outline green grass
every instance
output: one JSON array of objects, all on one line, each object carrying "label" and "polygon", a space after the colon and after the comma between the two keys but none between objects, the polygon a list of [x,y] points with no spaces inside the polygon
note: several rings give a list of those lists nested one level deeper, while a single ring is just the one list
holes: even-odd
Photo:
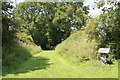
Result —
[{"label": "green grass", "polygon": [[14,71],[19,65],[23,63],[34,55],[41,52],[42,50],[40,46],[37,46],[34,42],[33,44],[33,40],[32,37],[24,32],[20,32],[16,34],[17,38],[16,37],[16,42],[12,44],[14,45],[10,45],[7,47],[8,46],[3,46],[3,51],[2,60],[2,64],[3,74],[1,75],[6,75],[10,73],[13,73],[13,69]]},{"label": "green grass", "polygon": [[85,31],[79,31],[73,34],[67,39],[57,46],[55,50],[56,50],[57,53],[63,55],[61,56],[67,55],[67,57],[71,58],[72,61],[72,58],[74,62],[86,60],[84,59],[92,59],[90,60],[98,58],[97,57],[96,50],[97,52],[96,47],[97,49],[97,43],[94,39],[90,40],[87,35]]},{"label": "green grass", "polygon": [[118,76],[118,64],[116,60],[113,65],[102,65],[98,62],[100,61],[89,61],[78,64],[71,62],[70,61],[70,60],[58,54],[54,51],[44,51],[40,53],[35,55],[31,58],[22,64],[20,65],[19,66],[16,70],[12,71],[14,72],[5,76],[2,77],[7,78],[117,78]]},{"label": "green grass", "polygon": [[5,75],[9,73],[12,73],[14,69],[15,70],[19,65],[20,64],[21,64],[30,58],[34,55],[41,52],[42,50],[39,46],[30,44],[28,45],[21,43],[23,44],[18,44],[5,49],[3,49],[3,61],[2,59],[3,68],[2,66],[3,71],[3,75]]}]

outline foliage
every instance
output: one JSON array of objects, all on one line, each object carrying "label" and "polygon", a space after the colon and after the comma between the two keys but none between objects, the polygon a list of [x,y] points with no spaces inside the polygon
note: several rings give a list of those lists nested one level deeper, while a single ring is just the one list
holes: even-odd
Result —
[{"label": "foliage", "polygon": [[[70,38],[69,38],[61,43],[61,44],[56,47],[56,51],[63,56],[65,55],[71,57],[71,59],[79,61],[79,59],[82,60],[84,59],[82,58],[89,59],[93,57],[97,57],[98,58],[97,54],[96,53],[97,50],[102,47],[107,48],[111,48],[111,53],[109,57],[109,60],[118,59],[120,58],[119,51],[120,53],[120,48],[119,50],[120,45],[119,40],[120,42],[119,32],[120,34],[119,21],[119,13],[120,11],[119,2],[115,1],[116,2],[111,2],[111,3],[113,6],[109,8],[103,8],[102,11],[103,9],[103,14],[100,15],[100,16],[89,20],[87,24],[83,29],[83,31],[79,32],[79,35],[74,35],[73,37],[71,34]],[[100,8],[102,6],[105,4],[98,3]],[[88,39],[89,42],[89,40],[92,41],[87,44],[87,41],[84,40],[87,39]],[[89,53],[96,54],[95,56],[94,56]],[[91,49],[95,50],[92,52],[90,52]],[[78,37],[83,36],[83,39]],[[88,46],[86,47],[89,47],[85,49],[84,47]],[[72,37],[74,38],[72,40],[71,36]],[[94,40],[96,41],[93,41]],[[95,46],[97,47],[94,47]]]},{"label": "foliage", "polygon": [[[3,51],[2,57],[3,73],[4,75],[4,72],[8,73],[10,72],[17,67],[16,65],[20,64],[31,57],[35,54],[42,51],[41,49],[42,48],[37,46],[33,43],[32,39],[33,38],[26,33],[20,33],[19,26],[20,26],[16,20],[18,20],[17,17],[14,16],[12,10],[13,6],[11,6],[11,3],[7,2],[3,2],[2,5],[2,33],[3,31],[2,36],[2,44],[3,42],[2,46],[3,45],[2,49],[3,47],[2,53]],[[19,34],[18,32],[19,29]]]},{"label": "foliage", "polygon": [[41,46],[44,49],[52,49],[59,43],[64,40],[68,37],[70,36],[72,30],[71,27],[73,27],[79,30],[81,29],[82,25],[85,25],[86,23],[88,11],[88,6],[83,6],[83,3],[81,2],[60,2],[44,2],[46,3],[40,2],[23,2],[18,5],[16,9],[17,9],[17,14],[18,16],[21,20],[24,25],[21,27],[23,27],[28,30],[29,34],[31,35],[33,39],[36,44]]},{"label": "foliage", "polygon": [[99,20],[98,18],[93,18],[89,20],[85,28],[84,28],[86,33],[90,39],[97,39],[97,42],[99,42],[98,36],[99,36],[98,30]]},{"label": "foliage", "polygon": [[22,32],[20,33],[19,31],[16,36],[17,36],[18,40],[17,39],[18,43],[18,44],[22,45],[22,47],[27,49],[28,51],[29,49],[30,54],[33,55],[34,55],[42,51],[42,50],[41,46],[37,46],[34,42],[32,37],[31,36],[31,35],[26,34],[28,33]]},{"label": "foliage", "polygon": [[[103,47],[109,47],[111,48],[111,52],[113,56],[112,58],[119,59],[120,57],[120,36],[119,38],[120,30],[120,25],[119,21],[120,15],[119,17],[120,11],[120,4],[117,0],[108,2],[113,6],[108,8],[106,7],[103,8],[103,14],[96,18],[92,19],[88,21],[88,6],[83,6],[83,2],[49,2],[43,3],[45,2],[25,2],[18,4],[16,8],[13,9],[13,5],[12,7],[10,2],[3,2],[2,6],[2,29],[3,35],[2,33],[3,49],[3,75],[7,75],[5,74],[10,73],[15,69],[20,67],[19,66],[18,64],[22,64],[23,69],[30,69],[30,70],[43,69],[44,65],[42,68],[43,63],[41,62],[42,65],[35,64],[36,63],[40,61],[38,60],[44,60],[44,58],[36,58],[32,55],[34,55],[42,51],[41,47],[44,49],[55,49],[58,54],[54,54],[54,56],[53,57],[51,54],[43,55],[48,57],[52,59],[51,63],[52,62],[58,63],[62,59],[59,65],[55,64],[56,66],[53,67],[48,70],[48,72],[55,71],[59,68],[60,70],[64,72],[64,68],[66,69],[65,76],[70,76],[72,72],[72,70],[76,68],[75,65],[73,68],[67,69],[64,65],[60,68],[60,64],[67,63],[60,57],[64,56],[68,61],[73,61],[72,64],[75,62],[80,62],[94,59],[98,58],[96,52],[98,48]],[[105,72],[109,71],[112,68],[107,68],[99,65],[97,65],[101,67],[97,67],[95,71],[98,70],[106,70]],[[30,67],[29,66],[25,67],[23,66],[25,65],[26,66],[25,61],[27,62],[26,60],[28,60],[28,64],[32,65],[31,61],[38,61],[34,63],[34,66]],[[103,7],[106,3],[102,2],[101,0],[98,4],[97,2],[98,8]],[[81,70],[83,70],[78,68],[73,72],[78,72],[78,74],[80,73],[81,75]],[[56,76],[60,77],[58,76],[62,74],[60,72],[56,72],[60,74]],[[80,67],[87,66],[89,65],[82,65],[84,66],[80,66]],[[79,78],[80,75],[75,76]],[[60,54],[61,55],[59,58],[58,55]],[[88,67],[87,67],[83,69],[88,69]],[[70,72],[70,74],[66,74],[68,72]],[[48,73],[48,77],[52,77],[49,75]],[[55,48],[56,44],[58,46]],[[96,65],[95,63],[94,67],[94,69]],[[27,70],[28,73],[30,71],[28,70]],[[101,73],[103,72],[99,72],[97,73]],[[87,75],[83,75],[81,76],[85,76]],[[112,71],[109,72],[113,73]],[[66,65],[70,63],[65,64]],[[53,68],[56,67],[56,69]],[[80,70],[80,71],[80,72],[77,71]],[[42,75],[45,76],[47,75]],[[90,77],[92,76],[91,74]]]},{"label": "foliage", "polygon": [[17,33],[16,34],[16,35],[18,39],[18,43],[31,44],[35,44],[32,37],[31,36],[31,35],[26,34],[28,33],[22,32],[21,33],[19,32]]},{"label": "foliage", "polygon": [[11,43],[14,43],[15,36],[14,33],[15,33],[14,29],[12,29],[14,25],[14,21],[13,23],[14,18],[12,18],[12,15],[11,10],[13,7],[10,3],[6,2],[3,2],[2,5],[2,42],[3,46],[6,45],[4,46],[9,46],[13,44]]},{"label": "foliage", "polygon": [[[114,59],[116,59],[120,58],[120,54],[119,56],[120,50],[120,38],[119,36],[120,32],[120,28],[119,24],[120,25],[119,21],[120,15],[119,17],[120,9],[120,3],[117,1],[109,1],[108,4],[109,6],[111,3],[112,7],[106,8],[108,7],[105,7],[101,10],[103,10],[103,14],[100,15],[96,20],[100,21],[98,22],[96,27],[94,29],[92,33],[93,34],[92,36],[96,37],[100,42],[101,43],[98,47],[98,48],[101,47],[107,47],[111,48],[111,52],[113,56]],[[93,23],[88,24],[90,23],[87,24],[92,25]],[[96,33],[98,35],[95,35]]]},{"label": "foliage", "polygon": [[86,34],[86,31],[79,31],[73,34],[67,39],[57,46],[55,50],[57,50],[55,51],[63,56],[67,56],[71,58],[71,60],[77,62],[75,61],[81,62],[87,60],[97,59],[97,54],[96,56],[97,49],[96,51],[97,47],[97,41],[93,39],[91,39],[93,40],[89,39],[87,32]]},{"label": "foliage", "polygon": [[3,71],[3,75],[5,75],[9,73],[18,67],[19,64],[21,64],[27,60],[34,55],[40,52],[41,52],[41,48],[37,46],[33,45],[18,44],[17,45],[9,47],[9,49],[7,48],[3,48],[3,54],[2,61]]},{"label": "foliage", "polygon": [[40,47],[35,44],[33,44],[35,43],[31,41],[33,40],[31,36],[26,34],[27,33],[17,33],[17,40],[16,38],[17,41],[15,45],[15,42],[13,46],[9,46],[9,48],[5,46],[3,48],[2,62],[3,66],[3,75],[4,75],[11,72],[11,70],[12,72],[14,68],[15,70],[18,66],[16,65],[21,64],[22,64],[22,63],[30,58],[34,55],[41,52],[42,51],[41,47]]},{"label": "foliage", "polygon": [[33,40],[31,36],[26,34],[27,33],[20,32],[22,33],[18,33],[17,31],[16,35],[17,33],[16,37],[17,37],[16,41],[17,39],[16,45],[15,42],[13,46],[9,46],[9,48],[5,46],[3,48],[2,62],[3,70],[3,75],[5,75],[12,72],[12,71],[18,67],[18,64],[21,64],[30,58],[34,55],[41,52],[42,51],[41,47],[37,46],[32,40]]}]

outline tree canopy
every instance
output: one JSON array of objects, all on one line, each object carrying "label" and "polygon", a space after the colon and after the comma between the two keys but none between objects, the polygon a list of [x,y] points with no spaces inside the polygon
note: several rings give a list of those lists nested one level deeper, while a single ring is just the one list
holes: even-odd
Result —
[{"label": "tree canopy", "polygon": [[[98,39],[98,40],[100,44],[98,47],[109,47],[112,49],[112,53],[114,53],[117,57],[119,56],[120,44],[120,36],[119,38],[120,29],[119,25],[120,25],[119,21],[120,15],[119,17],[120,11],[120,4],[117,0],[113,1],[108,1],[107,3],[112,6],[107,8],[103,6],[106,4],[104,1],[96,2],[98,8],[103,7],[104,7],[102,10],[103,12],[104,13],[97,17],[96,18],[90,19],[88,15],[89,11],[89,6],[83,6],[83,2],[24,2],[20,3],[15,7],[13,8],[9,2],[4,2],[2,5],[2,20],[3,26],[2,24],[3,30],[3,44],[9,45],[10,44],[14,41],[16,33],[14,32],[25,32],[27,36],[28,35],[29,35],[33,38],[29,40],[31,40],[36,44],[42,47],[42,49],[54,49],[56,45],[60,43],[69,37],[74,30],[81,31],[85,29],[89,29],[87,30],[86,30],[90,37]],[[87,28],[83,26],[87,26],[85,25],[90,26]]]},{"label": "tree canopy", "polygon": [[15,36],[14,35],[14,30],[11,30],[14,25],[14,20],[13,22],[14,19],[12,15],[11,10],[13,7],[10,3],[6,2],[3,2],[2,5],[2,41],[4,45],[8,45],[9,46],[13,41]]},{"label": "tree canopy", "polygon": [[[109,1],[106,3],[103,1],[96,3],[98,4],[98,8],[103,7],[102,12],[103,10],[103,14],[102,14],[98,17],[96,19],[92,19],[88,24],[90,27],[90,28],[94,27],[93,31],[89,31],[89,34],[92,34],[92,38],[94,36],[96,38],[100,41],[100,46],[99,44],[98,48],[101,47],[107,47],[111,48],[111,52],[113,53],[114,56],[115,54],[114,58],[118,58],[116,59],[120,58],[119,51],[120,53],[120,36],[119,38],[120,30],[120,25],[119,20],[120,22],[119,18],[120,20],[120,2],[116,1]],[[111,5],[111,7],[104,7],[105,4]]]},{"label": "tree canopy", "polygon": [[79,30],[81,29],[83,25],[85,25],[88,18],[87,14],[89,13],[88,10],[89,9],[88,6],[83,6],[83,2],[50,2],[22,2],[24,3],[20,3],[17,7],[17,14],[19,18],[21,18],[22,23],[23,21],[24,26],[21,26],[27,29],[29,34],[32,35],[33,38],[35,43],[38,45],[42,46],[43,49],[53,49],[56,45],[70,36],[72,29],[73,28]]}]

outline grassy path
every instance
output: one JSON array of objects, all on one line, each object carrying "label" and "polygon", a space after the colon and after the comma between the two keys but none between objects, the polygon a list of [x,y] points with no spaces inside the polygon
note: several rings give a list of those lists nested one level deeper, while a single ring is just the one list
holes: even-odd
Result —
[{"label": "grassy path", "polygon": [[43,52],[36,55],[22,64],[20,65],[19,66],[17,70],[16,70],[14,74],[9,74],[4,77],[15,78],[116,78],[118,77],[117,62],[113,65],[108,66],[104,65],[100,65],[98,61],[90,61],[83,63],[80,64],[80,65],[72,63],[73,62],[70,62],[66,59],[62,57],[58,54],[57,54],[53,51],[43,51]]}]

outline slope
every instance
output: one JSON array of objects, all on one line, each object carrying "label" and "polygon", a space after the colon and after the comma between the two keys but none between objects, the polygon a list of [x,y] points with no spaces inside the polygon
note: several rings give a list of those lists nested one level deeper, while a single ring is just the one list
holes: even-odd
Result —
[{"label": "slope", "polygon": [[96,55],[97,49],[96,51],[97,47],[97,43],[95,39],[91,39],[87,36],[90,36],[85,32],[87,31],[77,31],[77,32],[71,35],[68,39],[64,41],[60,44],[57,46],[55,50],[58,51],[56,52],[62,55],[62,56],[66,56],[65,57],[70,59],[75,62],[83,62],[81,61],[96,59],[97,57],[97,53]]}]

